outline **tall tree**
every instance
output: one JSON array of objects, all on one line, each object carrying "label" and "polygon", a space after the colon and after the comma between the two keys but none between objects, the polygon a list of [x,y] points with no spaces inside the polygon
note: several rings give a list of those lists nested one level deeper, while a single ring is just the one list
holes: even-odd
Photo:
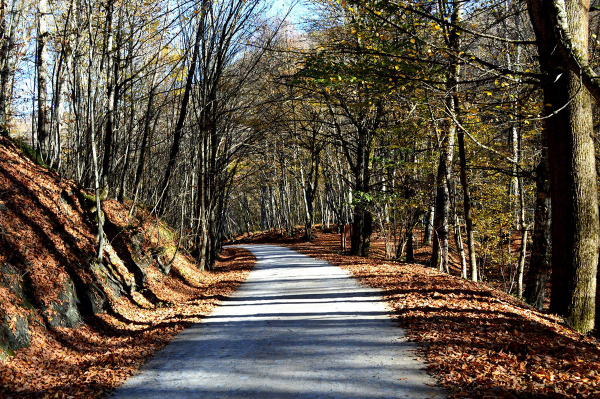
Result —
[{"label": "tall tree", "polygon": [[15,70],[14,66],[16,57],[15,50],[16,33],[24,11],[24,2],[17,0],[10,0],[10,8],[7,7],[6,1],[2,1],[0,7],[0,38],[1,36],[0,44],[0,135],[8,136],[8,129],[7,125],[9,118],[8,114],[10,107],[12,98],[11,93],[11,82],[14,77]]},{"label": "tall tree", "polygon": [[[449,272],[448,246],[449,242],[449,220],[450,198],[449,188],[454,152],[454,145],[457,127],[456,120],[459,106],[458,101],[458,87],[460,76],[460,69],[459,58],[461,43],[458,27],[462,18],[462,1],[439,1],[439,12],[442,18],[449,17],[452,24],[444,27],[446,44],[451,51],[446,78],[445,106],[447,115],[444,126],[443,137],[440,144],[440,153],[437,180],[436,195],[436,206],[434,220],[434,228],[435,234],[431,262],[435,266],[442,270]],[[466,162],[461,156],[461,180],[464,189],[468,190],[465,166]],[[466,195],[465,209],[470,208],[470,197]],[[464,140],[458,143],[464,155]],[[470,252],[474,249],[469,245]]]},{"label": "tall tree", "polygon": [[544,74],[543,87],[545,110],[545,132],[548,144],[549,174],[552,210],[552,281],[551,310],[565,317],[568,323],[579,331],[586,332],[594,328],[596,281],[598,254],[599,227],[596,173],[594,151],[591,96],[587,88],[582,82],[581,71],[569,66],[570,56],[559,50],[563,48],[575,55],[581,66],[587,65],[588,51],[589,1],[561,0],[527,0],[529,11],[536,35],[541,69]]},{"label": "tall tree", "polygon": [[164,213],[167,201],[168,186],[175,167],[180,148],[183,132],[184,125],[188,110],[188,106],[192,90],[192,86],[196,72],[201,43],[203,39],[206,14],[208,9],[209,3],[207,0],[203,0],[201,4],[200,15],[198,19],[194,41],[190,65],[187,71],[187,76],[176,125],[174,131],[173,140],[169,156],[166,170],[159,186],[159,201],[157,207],[159,215]]},{"label": "tall tree", "polygon": [[534,223],[533,237],[533,244],[531,250],[530,267],[527,275],[526,286],[524,296],[527,302],[533,305],[539,310],[543,310],[546,290],[550,276],[552,264],[551,259],[551,218],[550,189],[548,177],[549,169],[547,154],[547,150],[543,148],[543,153],[542,158],[536,169],[536,197]]},{"label": "tall tree", "polygon": [[39,0],[37,10],[37,47],[36,56],[38,101],[37,135],[39,148],[47,158],[46,154],[48,141],[50,133],[49,117],[48,92],[47,84],[48,82],[48,42],[50,34],[48,25],[49,13],[47,0]]}]

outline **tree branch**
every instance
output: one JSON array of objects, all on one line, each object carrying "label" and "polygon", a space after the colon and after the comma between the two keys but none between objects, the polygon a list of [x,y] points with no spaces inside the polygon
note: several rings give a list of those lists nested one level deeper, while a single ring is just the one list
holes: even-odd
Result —
[{"label": "tree branch", "polygon": [[598,104],[600,102],[600,77],[591,67],[588,62],[588,57],[575,45],[573,37],[569,28],[568,19],[565,2],[564,0],[550,0],[551,8],[550,12],[553,19],[553,23],[558,44],[557,49],[564,58],[569,69],[581,77],[582,82],[592,95]]}]

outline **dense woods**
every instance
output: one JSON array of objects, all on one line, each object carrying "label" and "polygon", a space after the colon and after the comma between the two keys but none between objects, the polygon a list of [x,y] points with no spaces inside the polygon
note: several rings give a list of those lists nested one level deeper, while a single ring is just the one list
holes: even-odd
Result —
[{"label": "dense woods", "polygon": [[315,1],[310,5],[313,17],[299,28],[281,18],[268,17],[269,5],[257,0],[175,2],[163,1],[141,2],[61,0],[3,0],[0,10],[0,124],[2,134],[21,142],[38,161],[95,193],[99,260],[104,256],[103,200],[126,201],[132,218],[140,204],[179,228],[179,249],[194,255],[202,269],[212,270],[223,239],[270,228],[291,236],[302,226],[305,239],[311,241],[316,226],[351,231],[349,253],[368,257],[375,236],[383,240],[385,259],[412,261],[416,249],[431,245],[430,266],[475,281],[495,281],[501,288],[542,310],[550,283],[550,309],[582,333],[594,329],[599,230],[596,149],[600,82],[598,76],[598,13],[594,2],[565,0]]}]

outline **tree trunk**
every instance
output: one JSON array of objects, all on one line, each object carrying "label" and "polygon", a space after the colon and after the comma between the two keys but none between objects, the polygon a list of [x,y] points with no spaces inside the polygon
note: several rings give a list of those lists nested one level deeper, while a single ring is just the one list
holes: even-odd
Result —
[{"label": "tree trunk", "polygon": [[468,271],[466,258],[464,248],[462,237],[460,222],[457,214],[455,209],[454,216],[454,230],[455,242],[459,255],[461,262],[461,277],[467,280],[468,276]]},{"label": "tree trunk", "polygon": [[312,189],[312,183],[311,186],[306,187],[304,191],[305,195],[306,216],[305,219],[305,234],[304,239],[307,241],[311,241],[313,237],[313,231],[312,233],[314,223],[313,219],[314,215],[314,192]]},{"label": "tree trunk", "polygon": [[449,223],[449,212],[450,198],[448,186],[451,164],[452,166],[455,130],[454,123],[449,121],[449,125],[441,144],[437,178],[437,188],[433,228],[434,227],[433,247],[431,261],[431,265],[442,271],[448,270],[448,259]]},{"label": "tree trunk", "polygon": [[133,141],[134,121],[136,110],[135,104],[132,104],[129,111],[130,115],[129,116],[128,137],[126,146],[124,154],[125,159],[122,167],[119,186],[117,198],[117,201],[123,202],[127,186],[127,178],[129,174],[131,153],[131,142]]},{"label": "tree trunk", "polygon": [[47,0],[39,0],[38,5],[38,22],[36,63],[37,67],[38,103],[38,112],[37,135],[39,147],[45,159],[48,154],[46,154],[50,130],[48,115],[47,90],[48,66],[48,57],[47,42],[49,37],[48,24],[48,5]]},{"label": "tree trunk", "polygon": [[408,234],[407,240],[406,253],[406,262],[411,262],[411,263],[415,261],[414,252],[414,232],[411,230]]},{"label": "tree trunk", "polygon": [[110,172],[110,167],[113,148],[114,115],[118,100],[118,89],[117,84],[119,64],[118,50],[113,49],[112,18],[112,4],[110,7],[109,16],[107,16],[107,24],[109,31],[108,36],[107,55],[106,53],[107,60],[106,73],[107,89],[106,93],[107,97],[107,109],[105,119],[105,129],[103,159],[101,171],[101,184],[108,187],[108,179]]},{"label": "tree trunk", "polygon": [[449,271],[449,256],[448,252],[449,230],[449,214],[450,198],[448,186],[451,172],[456,126],[454,119],[458,109],[457,94],[460,69],[458,57],[460,50],[460,35],[455,25],[460,24],[462,8],[461,2],[457,0],[452,0],[452,14],[450,18],[454,26],[447,29],[446,36],[447,46],[456,54],[451,59],[446,78],[446,95],[445,104],[447,115],[445,123],[445,134],[440,145],[440,158],[438,168],[436,202],[434,225],[436,235],[433,245],[431,264],[438,267],[442,271]]},{"label": "tree trunk", "polygon": [[[467,174],[467,166],[464,135],[464,131],[458,128],[457,136],[459,151],[460,180],[463,191],[463,206],[466,228],[468,256],[468,267],[471,271],[471,277],[472,281],[477,281],[477,270],[471,204],[470,189]],[[447,112],[454,114],[453,119],[458,117],[459,108],[458,89],[460,78],[460,66],[458,58],[454,59],[448,74],[448,90],[452,93],[451,106],[448,107]],[[460,36],[455,29],[451,29],[449,36],[449,47],[454,51],[457,56],[460,52],[461,44]],[[460,24],[462,19],[462,6],[460,2],[455,1],[453,7],[453,13],[451,19],[454,25]],[[459,226],[456,230],[460,239],[461,255],[461,261],[465,258]],[[468,278],[467,274],[463,266],[463,278]],[[454,218],[457,222],[459,218]]]},{"label": "tree trunk", "polygon": [[[529,10],[537,38],[541,69],[546,76],[543,84],[544,102],[546,109],[545,129],[548,142],[549,171],[552,211],[552,289],[550,310],[564,316],[568,324],[581,332],[587,332],[594,328],[596,281],[599,230],[596,173],[594,151],[591,96],[578,75],[565,68],[565,60],[555,50],[561,40],[555,33],[557,28],[552,13],[552,2],[547,0],[528,0]],[[563,2],[569,23],[568,27],[576,51],[587,60],[588,42],[589,0]]]},{"label": "tree trunk", "polygon": [[[478,275],[476,259],[473,222],[471,202],[470,189],[466,173],[466,161],[464,137],[464,132],[460,129],[457,135],[459,146],[460,168],[460,178],[463,191],[463,206],[465,219],[467,239],[468,257],[468,266],[471,271],[471,280],[477,282],[478,280]],[[465,278],[468,278],[465,273]]]},{"label": "tree trunk", "polygon": [[173,143],[170,152],[166,170],[163,178],[159,187],[159,200],[157,206],[157,210],[159,214],[164,213],[165,209],[168,186],[174,169],[178,154],[183,133],[183,129],[192,88],[193,79],[196,72],[198,56],[203,34],[205,5],[206,0],[203,0],[202,13],[197,29],[195,39],[191,62],[188,72],[179,114],[174,133]]},{"label": "tree trunk", "polygon": [[7,116],[7,80],[8,76],[5,76],[5,65],[8,64],[9,45],[7,21],[6,2],[3,0],[0,3],[0,38],[2,38],[0,42],[0,61],[1,65],[0,78],[0,136],[8,137]]},{"label": "tree trunk", "polygon": [[524,290],[523,288],[524,282],[524,273],[526,256],[528,235],[528,231],[527,227],[523,224],[522,237],[521,235],[522,242],[520,251],[519,256],[518,267],[517,290],[517,296],[522,299]]},{"label": "tree trunk", "polygon": [[[372,215],[368,207],[368,202],[366,198],[360,198],[355,205],[354,210],[350,255],[368,256],[370,244],[370,237],[372,233]],[[370,150],[367,145],[369,132],[364,129],[359,128],[357,133],[358,135],[358,146],[356,150],[356,162],[354,165],[353,170],[355,181],[355,191],[360,195],[366,195],[369,191],[369,160]]]},{"label": "tree trunk", "polygon": [[54,94],[52,100],[52,106],[50,123],[49,124],[52,135],[56,141],[56,146],[49,163],[50,168],[56,163],[60,162],[61,148],[60,150],[61,144],[60,140],[61,134],[61,129],[60,122],[62,118],[61,106],[62,104],[62,98],[64,95],[64,83],[65,79],[63,69],[64,64],[69,61],[65,59],[69,56],[64,48],[60,54],[56,69],[56,81],[53,90]]},{"label": "tree trunk", "polygon": [[74,1],[69,0],[67,10],[67,16],[64,22],[63,40],[56,64],[55,69],[55,83],[53,88],[52,109],[50,123],[50,130],[51,134],[54,138],[54,149],[50,159],[49,166],[60,170],[62,158],[61,144],[61,122],[63,114],[62,109],[62,100],[66,93],[65,76],[66,78],[65,66],[67,70],[72,68],[72,45],[75,41],[74,35],[71,33],[72,29],[72,17]]},{"label": "tree trunk", "polygon": [[370,247],[370,239],[373,227],[373,221],[371,212],[365,208],[357,206],[354,212],[354,220],[352,225],[351,248],[350,255],[364,256],[364,257],[368,256]]},{"label": "tree trunk", "polygon": [[268,196],[268,188],[266,182],[261,185],[260,204],[260,220],[259,227],[261,231],[266,231],[269,227],[268,204],[267,200]]},{"label": "tree trunk", "polygon": [[536,201],[534,219],[534,228],[532,236],[532,244],[529,271],[527,275],[524,295],[526,301],[539,310],[544,310],[545,291],[551,274],[551,220],[550,187],[548,177],[548,164],[547,151],[544,149],[541,161],[537,167],[536,176]]},{"label": "tree trunk", "polygon": [[424,238],[423,241],[425,245],[431,245],[432,243],[432,236],[434,219],[435,211],[435,206],[430,206],[427,216],[424,234]]},{"label": "tree trunk", "polygon": [[6,5],[2,0],[2,8],[1,37],[3,37],[0,47],[0,135],[8,137],[9,130],[7,126],[9,118],[9,108],[12,97],[9,87],[9,83],[14,79],[14,64],[16,56],[13,56],[12,50],[15,46],[15,32],[23,11],[23,7],[17,8],[17,0],[12,0],[9,12],[10,16],[10,23],[8,26],[6,22],[9,17],[7,14]]}]

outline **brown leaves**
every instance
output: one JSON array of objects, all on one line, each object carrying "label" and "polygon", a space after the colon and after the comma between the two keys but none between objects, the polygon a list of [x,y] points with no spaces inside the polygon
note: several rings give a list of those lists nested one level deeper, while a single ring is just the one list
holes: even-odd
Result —
[{"label": "brown leaves", "polygon": [[[0,398],[30,397],[41,398],[90,398],[99,397],[122,382],[187,325],[200,320],[218,303],[218,299],[231,293],[244,279],[254,263],[253,255],[242,249],[227,249],[224,260],[218,262],[214,273],[200,273],[192,260],[180,253],[174,261],[171,274],[165,277],[154,265],[147,266],[148,284],[142,292],[133,292],[120,298],[111,298],[112,313],[98,315],[78,329],[50,328],[45,323],[57,313],[52,309],[47,309],[45,321],[39,307],[57,300],[68,276],[76,274],[83,284],[94,280],[92,273],[86,266],[86,260],[94,256],[96,241],[93,224],[87,222],[76,195],[79,189],[73,182],[62,180],[55,173],[36,166],[21,156],[7,140],[0,138],[0,260],[0,264],[9,263],[15,272],[0,274],[0,319],[7,319],[6,325],[13,331],[16,315],[28,320],[31,347],[18,350],[15,356],[0,364]],[[144,235],[142,252],[147,253],[150,246],[177,246],[167,238],[174,236],[165,225],[161,227],[163,234],[159,234],[153,223],[148,219],[137,228]],[[106,216],[126,234],[128,207],[113,201],[106,201],[103,205]],[[116,252],[110,247],[108,255],[117,274],[131,284],[133,277]],[[19,287],[27,290],[27,295],[18,294]]]},{"label": "brown leaves", "polygon": [[243,281],[254,263],[254,259],[248,251],[238,248],[225,250],[228,261],[217,262],[216,273],[200,273],[189,264],[190,271],[198,281],[202,282],[202,288],[191,288],[182,284],[173,276],[163,277],[161,283],[154,286],[157,296],[162,298],[177,292],[187,301],[172,301],[169,307],[161,308],[143,309],[124,299],[117,305],[120,310],[118,317],[102,314],[95,325],[87,325],[79,329],[60,329],[49,331],[38,325],[33,333],[32,347],[17,351],[16,356],[5,363],[0,363],[0,397],[79,398],[89,398],[100,397],[121,383],[159,349],[163,347],[187,325],[200,320],[219,303],[214,297],[228,295]]},{"label": "brown leaves", "polygon": [[406,328],[410,339],[419,343],[422,353],[429,364],[427,368],[454,397],[479,398],[600,397],[600,347],[597,340],[582,335],[560,323],[557,317],[539,312],[520,301],[484,284],[469,282],[419,265],[392,263],[380,260],[337,255],[339,248],[339,234],[322,234],[312,243],[291,245],[296,250],[325,260],[350,270],[360,282],[383,290],[385,298],[402,326]]}]

